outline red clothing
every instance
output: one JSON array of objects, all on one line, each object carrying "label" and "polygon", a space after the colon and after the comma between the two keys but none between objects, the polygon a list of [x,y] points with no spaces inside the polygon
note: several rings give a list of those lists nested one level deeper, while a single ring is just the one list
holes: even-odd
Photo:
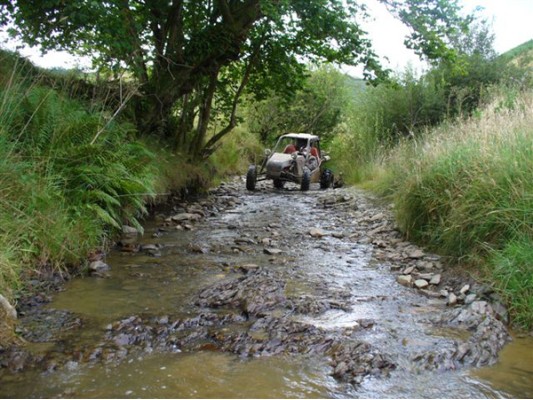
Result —
[{"label": "red clothing", "polygon": [[284,153],[287,154],[291,154],[297,150],[295,146],[296,145],[290,144],[289,145],[288,144],[284,150]]},{"label": "red clothing", "polygon": [[317,148],[313,147],[311,147],[310,154],[312,156],[316,157],[317,159],[319,158],[319,154]]}]

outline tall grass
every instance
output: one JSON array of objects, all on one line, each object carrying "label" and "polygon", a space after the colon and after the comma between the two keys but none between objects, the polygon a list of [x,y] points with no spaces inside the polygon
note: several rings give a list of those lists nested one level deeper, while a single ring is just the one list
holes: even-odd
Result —
[{"label": "tall grass", "polygon": [[126,223],[143,230],[139,220],[146,212],[146,205],[158,195],[158,201],[166,199],[163,195],[182,192],[187,187],[199,191],[207,188],[214,180],[229,174],[243,172],[255,152],[261,150],[257,139],[242,128],[226,138],[211,160],[200,165],[189,165],[183,156],[174,152],[164,144],[148,138],[138,139],[133,124],[111,118],[113,113],[105,110],[96,112],[94,104],[71,100],[71,93],[54,90],[53,78],[12,54],[0,52],[0,152],[0,293],[12,299],[13,289],[17,288],[21,275],[44,268],[60,271],[83,263],[91,250],[102,245]]},{"label": "tall grass", "polygon": [[[530,328],[533,323],[530,306],[533,287],[533,260],[530,256],[533,245],[533,91],[521,93],[508,89],[498,91],[490,103],[470,119],[444,124],[414,140],[404,142],[392,151],[384,161],[375,165],[374,169],[380,191],[394,200],[399,224],[410,238],[427,243],[441,252],[466,261],[490,265],[489,273],[511,303],[515,312],[515,322]],[[504,266],[515,265],[514,270]],[[516,304],[529,304],[525,308]]]},{"label": "tall grass", "polygon": [[[104,112],[92,112],[82,103],[68,99],[52,89],[35,84],[39,79],[29,79],[26,73],[27,65],[13,62],[13,69],[0,85],[0,291],[9,298],[21,273],[32,269],[51,268],[58,270],[82,263],[90,250],[102,243],[126,222],[142,229],[138,219],[146,211],[144,202],[155,194],[153,183],[156,172],[151,163],[154,155],[135,139],[135,131],[130,123],[111,121]],[[97,132],[101,133],[94,141]]]},{"label": "tall grass", "polygon": [[219,177],[229,175],[242,174],[248,167],[251,163],[255,163],[262,158],[263,145],[260,143],[259,138],[244,127],[241,126],[236,128],[232,133],[223,138],[220,146],[210,159],[211,164],[216,173]]}]

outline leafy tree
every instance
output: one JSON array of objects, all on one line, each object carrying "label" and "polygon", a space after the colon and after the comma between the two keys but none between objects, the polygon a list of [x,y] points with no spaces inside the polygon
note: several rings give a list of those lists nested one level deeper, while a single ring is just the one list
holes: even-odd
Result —
[{"label": "leafy tree", "polygon": [[[470,25],[468,33],[459,33],[452,39],[451,44],[457,55],[455,64],[444,59],[429,73],[437,88],[443,92],[447,104],[446,111],[447,115],[469,114],[477,108],[483,99],[484,93],[488,87],[502,81],[508,73],[508,69],[493,49],[494,35],[488,22],[484,20],[473,20]],[[460,68],[456,67],[459,63]]]},{"label": "leafy tree", "polygon": [[305,81],[301,89],[293,96],[287,99],[280,95],[274,93],[264,100],[250,102],[248,109],[248,123],[251,130],[258,133],[262,141],[266,142],[286,132],[307,132],[321,135],[323,139],[329,140],[336,125],[340,122],[342,114],[350,101],[346,80],[350,79],[330,65],[325,65],[314,71],[310,75]]},{"label": "leafy tree", "polygon": [[[46,0],[36,2],[29,0],[4,1],[0,3],[3,24],[11,22],[20,36],[31,45],[38,45],[45,49],[65,49],[81,54],[92,56],[96,65],[105,65],[115,69],[127,68],[138,83],[143,96],[137,105],[137,124],[141,130],[165,136],[175,135],[180,144],[196,155],[202,154],[205,149],[208,125],[215,93],[224,83],[220,76],[228,77],[235,74],[235,68],[241,71],[239,78],[231,103],[236,104],[248,82],[260,93],[273,83],[277,89],[294,90],[301,81],[304,61],[318,59],[352,64],[363,63],[379,74],[379,66],[364,34],[351,17],[360,10],[353,1],[325,0],[298,1],[262,0],[210,0],[206,1],[162,0],[111,0],[103,2],[84,0],[73,2]],[[230,113],[228,131],[235,125],[235,113]],[[226,132],[220,132],[214,137],[221,138]],[[216,143],[208,141],[208,148]]]},{"label": "leafy tree", "polygon": [[461,16],[461,7],[458,0],[379,0],[396,16],[406,25],[410,28],[411,32],[404,42],[407,47],[414,50],[418,55],[425,58],[434,65],[444,61],[448,62],[452,65],[459,67],[458,58],[458,50],[452,44],[457,37],[468,32],[469,25],[474,19],[474,15]]},{"label": "leafy tree", "polygon": [[[43,50],[62,49],[93,57],[96,66],[105,67],[117,73],[125,68],[138,85],[141,96],[136,103],[136,124],[141,131],[175,139],[179,147],[193,157],[202,157],[211,153],[220,139],[237,124],[236,110],[245,88],[258,97],[263,97],[272,90],[285,95],[301,88],[305,74],[304,63],[323,61],[354,65],[364,63],[368,79],[384,76],[368,39],[353,18],[365,11],[355,0],[215,0],[197,1],[175,0],[109,0],[102,2],[90,0],[69,1],[51,0],[0,0],[0,22],[31,45],[39,45]],[[418,33],[411,42],[431,57],[445,52],[445,46],[439,38],[463,22],[456,16],[456,1],[436,0],[398,2],[386,0]],[[218,132],[208,132],[214,105],[226,113],[226,125]],[[437,15],[427,4],[439,6]],[[423,20],[412,19],[411,14]]]}]

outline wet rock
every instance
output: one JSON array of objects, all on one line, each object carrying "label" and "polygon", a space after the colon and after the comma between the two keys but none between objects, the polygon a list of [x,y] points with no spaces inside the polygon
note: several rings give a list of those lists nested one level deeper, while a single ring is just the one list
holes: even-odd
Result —
[{"label": "wet rock", "polygon": [[433,275],[429,283],[436,286],[440,284],[441,280],[441,275],[439,274],[435,274],[437,275]]},{"label": "wet rock", "polygon": [[379,220],[383,220],[385,217],[386,216],[382,213],[378,213],[376,214],[370,218],[369,219],[370,222],[378,221]]},{"label": "wet rock", "polygon": [[422,279],[419,279],[415,280],[414,284],[417,288],[421,289],[425,288],[429,286],[429,284],[426,280]]},{"label": "wet rock", "polygon": [[321,229],[317,228],[311,228],[308,233],[309,233],[309,235],[315,238],[320,238],[326,235]]},{"label": "wet rock", "polygon": [[189,244],[188,248],[190,252],[200,254],[205,254],[209,253],[209,248],[205,246],[193,243]]},{"label": "wet rock", "polygon": [[404,275],[408,275],[414,272],[415,268],[414,266],[410,266],[410,267],[405,268],[403,272]]},{"label": "wet rock", "polygon": [[453,306],[457,304],[458,300],[457,296],[453,293],[450,293],[448,297],[448,299],[447,303],[449,306]]},{"label": "wet rock", "polygon": [[464,301],[465,305],[468,305],[472,303],[476,300],[477,296],[477,295],[473,293],[468,295],[467,295]]},{"label": "wet rock", "polygon": [[507,309],[501,302],[497,301],[492,303],[492,307],[495,314],[496,318],[506,325],[508,325],[509,321],[509,314]]},{"label": "wet rock", "polygon": [[410,287],[412,282],[412,276],[410,275],[399,275],[396,279],[398,283],[404,286]]},{"label": "wet rock", "polygon": [[470,290],[470,286],[471,285],[467,284],[465,285],[460,289],[460,293],[464,295]]},{"label": "wet rock", "polygon": [[234,240],[235,243],[238,244],[255,244],[256,242],[255,240],[251,238],[242,237]]},{"label": "wet rock", "polygon": [[280,249],[274,248],[266,248],[262,250],[265,254],[272,255],[278,255],[284,252]]},{"label": "wet rock", "polygon": [[441,293],[432,291],[431,290],[421,289],[420,288],[420,292],[430,298],[434,298],[435,299],[440,298],[442,297]]},{"label": "wet rock", "polygon": [[244,272],[247,273],[251,271],[257,270],[259,267],[259,265],[255,264],[245,264],[238,267],[238,268]]},{"label": "wet rock", "polygon": [[201,306],[216,308],[224,306],[231,306],[242,310],[249,315],[262,315],[267,311],[279,306],[286,304],[286,299],[284,295],[285,282],[275,273],[265,269],[259,268],[260,269],[250,270],[246,276],[230,278],[216,283],[203,290],[199,295],[195,303]]},{"label": "wet rock", "polygon": [[89,273],[93,275],[96,273],[100,273],[105,272],[110,270],[110,266],[104,262],[102,261],[95,261],[90,263],[88,269],[89,269]]},{"label": "wet rock", "polygon": [[199,221],[202,217],[201,215],[194,213],[180,213],[170,217],[170,220],[179,223],[184,222]]},{"label": "wet rock", "polygon": [[452,326],[468,330],[472,333],[467,342],[468,346],[468,353],[463,350],[467,347],[458,345],[457,350],[453,356],[455,361],[460,360],[462,364],[479,367],[486,365],[490,365],[496,362],[500,349],[510,340],[510,336],[502,322],[496,319],[492,308],[486,301],[474,301],[468,306],[459,308],[451,313],[446,323]]},{"label": "wet rock", "polygon": [[126,235],[138,235],[139,233],[139,231],[135,228],[127,225],[123,225],[122,228],[122,233]]},{"label": "wet rock", "polygon": [[416,249],[414,250],[413,250],[408,253],[408,257],[412,259],[419,259],[423,257],[424,257],[425,253],[421,250],[420,249]]},{"label": "wet rock", "polygon": [[117,244],[121,252],[130,253],[135,253],[139,252],[140,248],[140,246],[138,243],[134,242],[124,241],[126,240],[122,239]]},{"label": "wet rock", "polygon": [[0,317],[4,318],[5,317],[10,318],[8,319],[16,320],[17,318],[17,314],[16,310],[8,301],[4,296],[0,294]]}]

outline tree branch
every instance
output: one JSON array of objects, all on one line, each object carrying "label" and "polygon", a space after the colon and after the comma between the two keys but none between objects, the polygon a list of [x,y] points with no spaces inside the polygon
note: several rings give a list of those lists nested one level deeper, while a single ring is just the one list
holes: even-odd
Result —
[{"label": "tree branch", "polygon": [[232,104],[232,110],[230,116],[228,125],[212,137],[209,140],[204,147],[203,156],[205,158],[209,157],[215,150],[214,145],[233,129],[234,129],[237,123],[236,118],[236,113],[239,100],[250,78],[251,73],[254,67],[258,57],[260,49],[265,40],[266,35],[263,35],[250,57],[248,64],[246,67],[245,71],[238,89],[235,94]]}]

